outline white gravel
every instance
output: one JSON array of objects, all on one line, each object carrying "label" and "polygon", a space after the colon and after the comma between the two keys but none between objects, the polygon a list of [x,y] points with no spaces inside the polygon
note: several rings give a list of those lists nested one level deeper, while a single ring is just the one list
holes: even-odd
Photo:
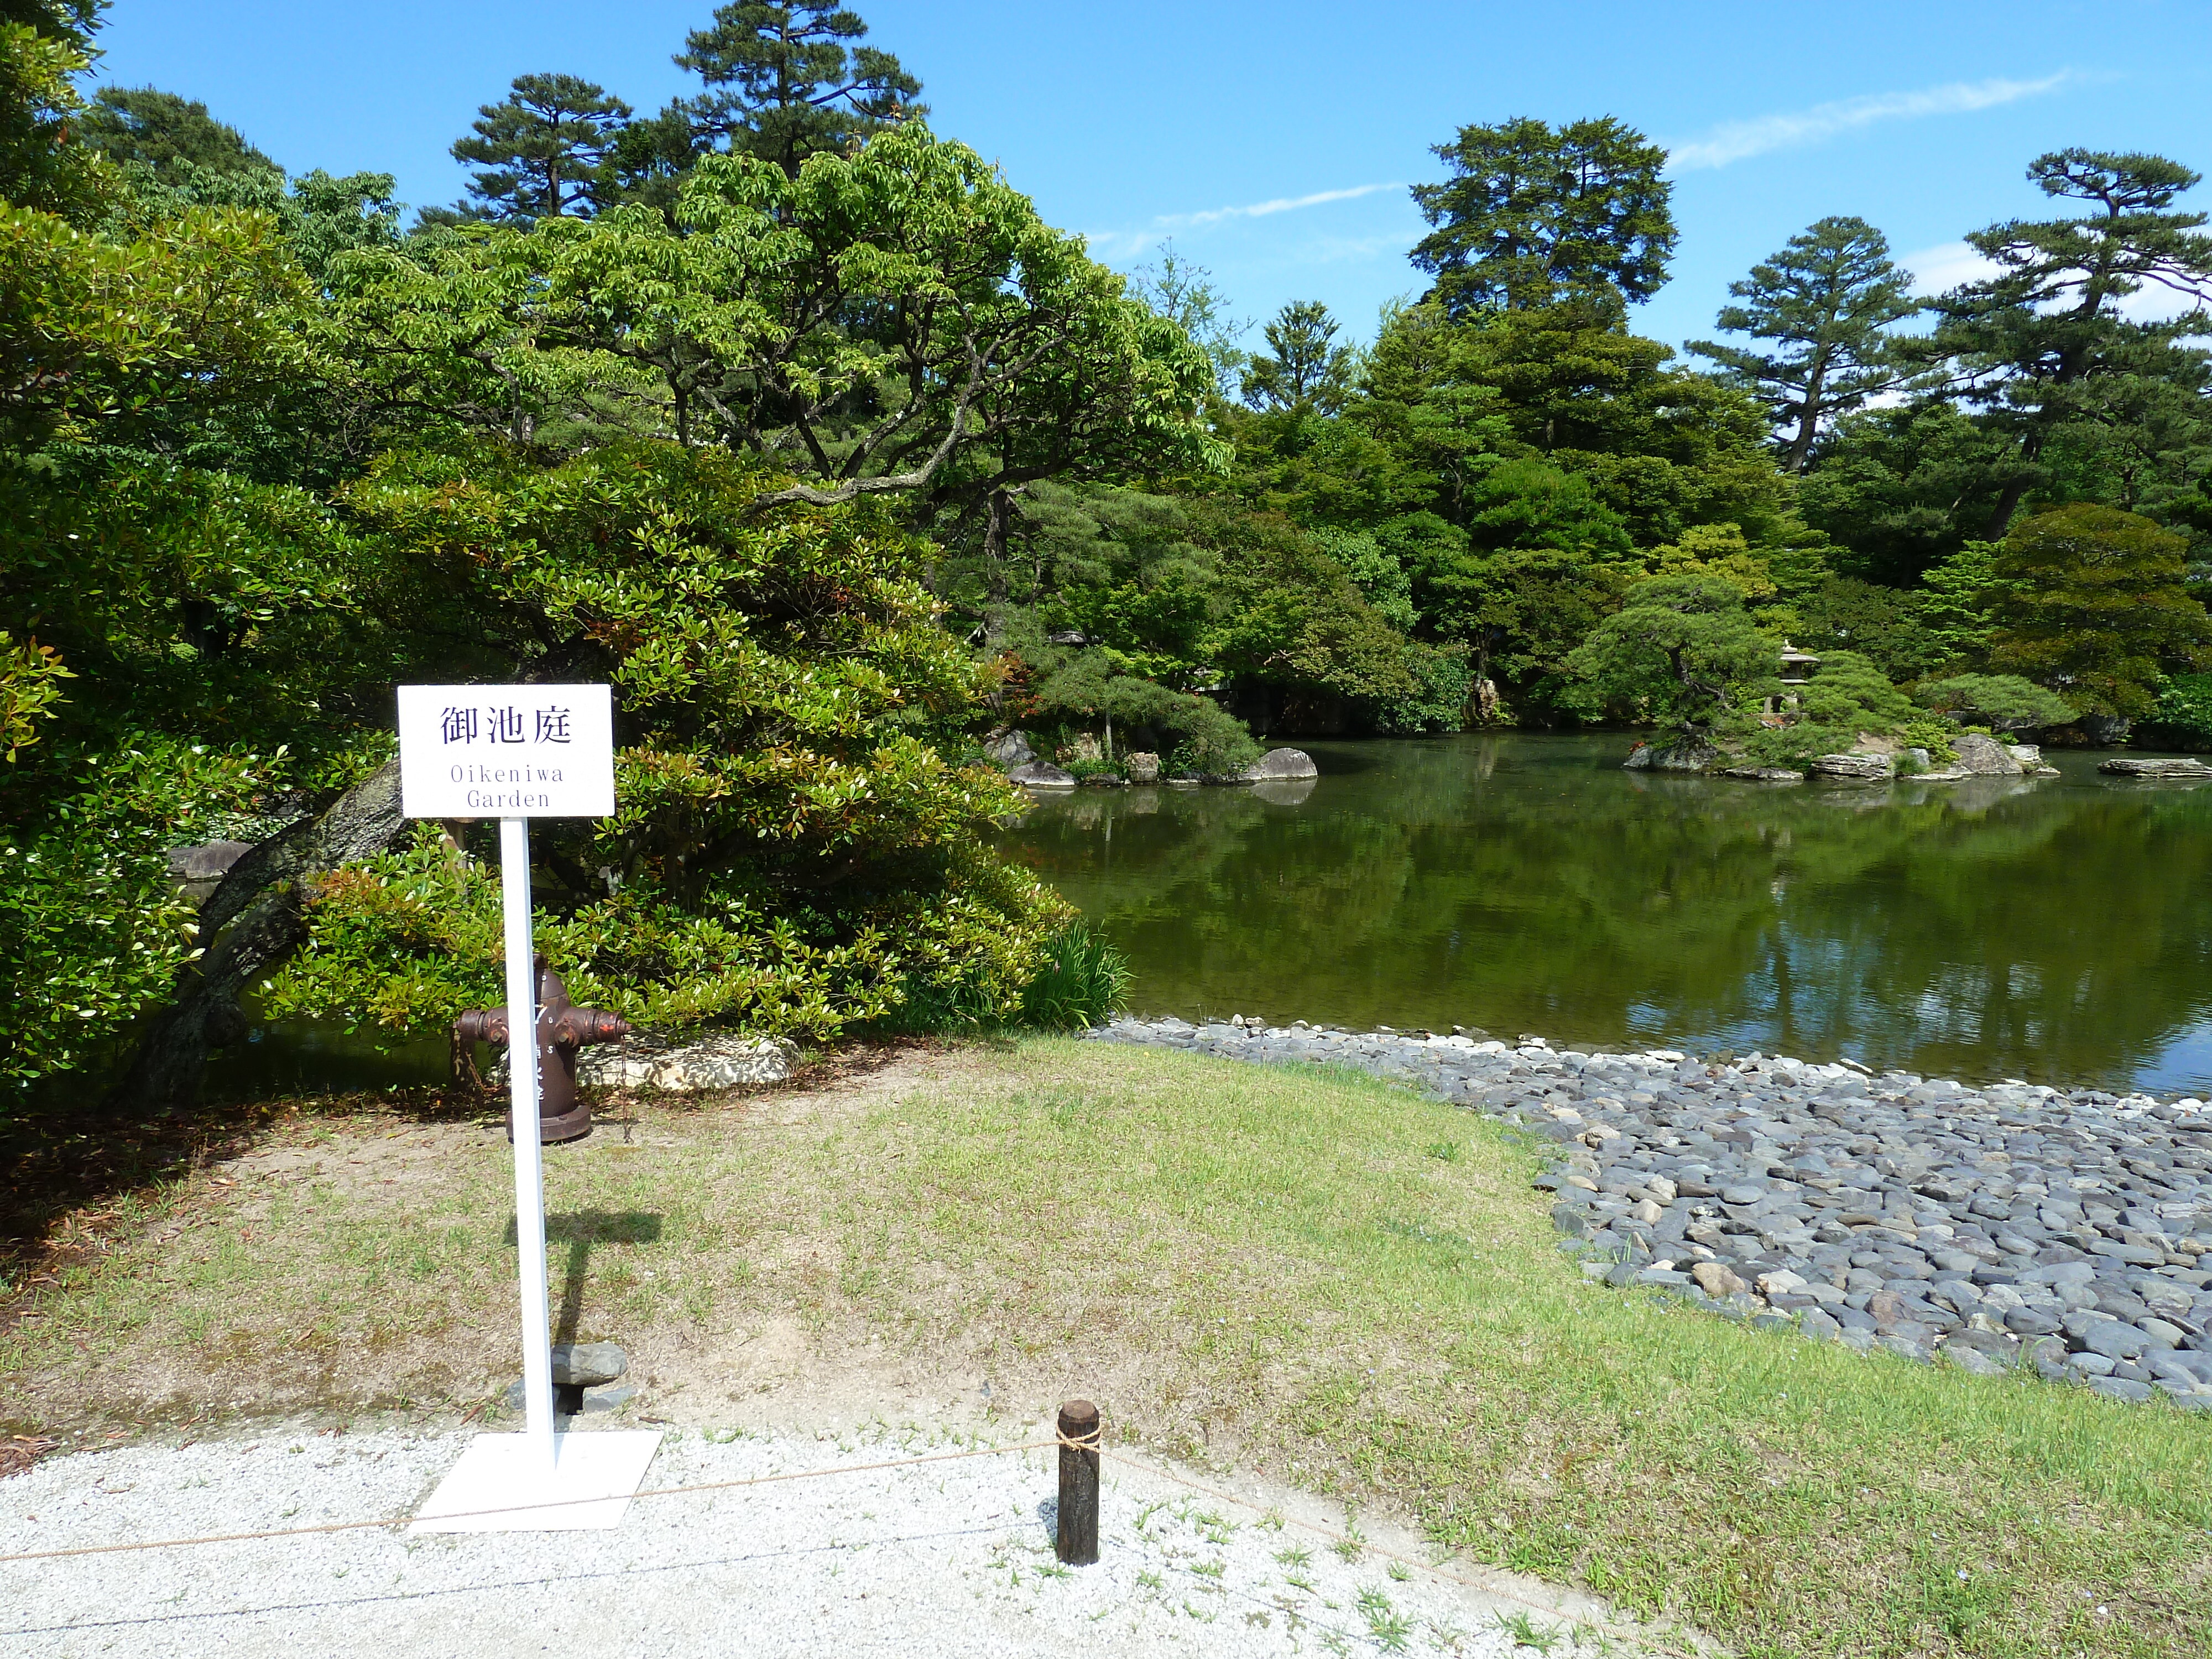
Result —
[{"label": "white gravel", "polygon": [[[1051,1552],[1055,1451],[1040,1450],[634,1502],[621,1528],[596,1533],[417,1535],[392,1528],[0,1565],[0,1656],[295,1656],[723,1655],[1200,1654],[1213,1656],[1367,1651],[1502,1656],[1516,1650],[1500,1613],[1565,1633],[1578,1602],[1564,1591],[1542,1611],[1441,1573],[1394,1565],[1371,1548],[1351,1562],[1299,1521],[1342,1519],[1293,1493],[1276,1515],[1200,1496],[1152,1466],[1107,1462],[1098,1565],[1061,1569]],[[410,1515],[455,1461],[468,1437],[385,1431],[333,1435],[278,1425],[257,1439],[149,1445],[57,1457],[0,1485],[0,1554]],[[652,1488],[862,1463],[954,1449],[921,1432],[880,1430],[839,1437],[670,1431],[646,1480]],[[1375,1547],[1414,1548],[1377,1530]]]}]

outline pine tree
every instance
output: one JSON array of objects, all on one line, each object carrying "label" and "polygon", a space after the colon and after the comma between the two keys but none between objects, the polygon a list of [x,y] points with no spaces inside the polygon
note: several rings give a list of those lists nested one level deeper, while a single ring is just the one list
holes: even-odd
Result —
[{"label": "pine tree", "polygon": [[1520,118],[1496,126],[1465,125],[1452,143],[1434,149],[1455,175],[1443,183],[1413,186],[1413,197],[1434,230],[1414,247],[1412,262],[1437,276],[1434,294],[1455,316],[1470,310],[1526,308],[1596,291],[1640,302],[1662,286],[1677,234],[1669,208],[1671,185],[1661,176],[1667,154],[1632,128],[1608,117],[1568,123],[1556,131],[1540,119]]},{"label": "pine tree", "polygon": [[[2043,481],[2037,472],[2053,441],[2069,425],[2148,427],[2178,397],[2191,397],[2207,383],[2207,355],[2183,342],[2212,328],[2203,302],[2212,292],[2212,237],[2202,233],[2207,215],[2171,211],[2175,198],[2200,182],[2199,173],[2160,156],[2069,149],[2039,157],[2028,175],[2048,196],[2084,206],[2075,216],[2044,222],[2010,221],[1970,234],[1967,241],[1999,267],[1996,276],[1955,289],[1934,303],[1941,317],[1929,349],[1949,369],[1955,396],[1985,410],[1990,424],[2013,436],[2024,466],[2002,489],[1983,533],[1989,540],[2002,538],[2022,501]],[[2136,321],[2123,315],[2120,303],[2149,286],[2199,302],[2171,320]]]},{"label": "pine tree", "polygon": [[105,88],[95,93],[79,125],[82,137],[116,161],[144,165],[164,184],[180,184],[198,173],[282,174],[283,169],[232,127],[213,118],[205,104],[151,88]]},{"label": "pine tree", "polygon": [[586,217],[602,204],[607,192],[609,155],[631,113],[630,107],[592,82],[567,74],[530,74],[516,77],[506,100],[482,106],[471,134],[451,147],[455,160],[480,166],[469,187],[477,216],[525,222],[573,212]]},{"label": "pine tree", "polygon": [[1765,354],[1711,342],[1691,342],[1688,349],[1721,363],[1728,379],[1758,395],[1767,404],[1777,428],[1789,428],[1781,444],[1784,465],[1790,473],[1803,473],[1816,437],[1832,417],[1859,407],[1869,398],[1898,384],[1905,368],[1888,329],[1923,308],[1908,291],[1909,275],[1892,263],[1881,232],[1857,217],[1828,216],[1819,221],[1730,289],[1731,295],[1747,303],[1723,307],[1716,322],[1724,331],[1774,342],[1782,349]]},{"label": "pine tree", "polygon": [[1322,301],[1287,302],[1264,330],[1268,355],[1255,356],[1243,378],[1242,391],[1247,403],[1266,409],[1312,408],[1328,415],[1340,411],[1350,391],[1355,356],[1348,349],[1333,344],[1340,326]]},{"label": "pine tree", "polygon": [[710,27],[691,32],[676,64],[699,75],[710,91],[685,106],[697,128],[729,146],[772,161],[793,178],[808,154],[840,150],[888,125],[927,113],[916,100],[922,85],[892,54],[857,44],[868,33],[866,22],[853,10],[821,3],[770,4],[758,0],[739,0],[716,8]]}]

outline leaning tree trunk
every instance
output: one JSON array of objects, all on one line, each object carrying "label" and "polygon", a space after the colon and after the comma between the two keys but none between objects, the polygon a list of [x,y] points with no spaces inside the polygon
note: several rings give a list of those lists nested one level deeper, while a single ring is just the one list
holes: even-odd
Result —
[{"label": "leaning tree trunk", "polygon": [[179,972],[171,1003],[145,1034],[128,1073],[109,1096],[108,1106],[119,1112],[179,1109],[191,1103],[199,1086],[213,1031],[234,1022],[238,996],[247,986],[298,945],[306,937],[306,881],[315,875],[390,848],[403,830],[398,764],[396,760],[346,793],[317,817],[301,820],[253,848],[234,864],[200,912],[199,929],[207,953]]}]

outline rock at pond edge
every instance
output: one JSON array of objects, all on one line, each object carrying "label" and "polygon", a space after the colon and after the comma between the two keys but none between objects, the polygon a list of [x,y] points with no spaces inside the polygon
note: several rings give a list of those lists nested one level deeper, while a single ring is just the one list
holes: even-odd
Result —
[{"label": "rock at pond edge", "polygon": [[1007,773],[1009,781],[1024,787],[1048,789],[1074,788],[1078,781],[1074,775],[1048,762],[1036,760],[1010,769]]},{"label": "rock at pond edge", "polygon": [[1820,756],[1812,762],[1810,770],[1814,776],[1832,779],[1865,781],[1887,781],[1894,775],[1894,758],[1887,754],[1851,752]]},{"label": "rock at pond edge", "polygon": [[1624,763],[1624,769],[1650,769],[1665,771],[1700,772],[1710,769],[1722,756],[1717,747],[1696,737],[1686,737],[1662,744],[1638,743]]},{"label": "rock at pond edge", "polygon": [[1243,772],[1243,778],[1254,782],[1275,781],[1318,778],[1317,769],[1310,756],[1299,750],[1285,747],[1270,750]]},{"label": "rock at pond edge", "polygon": [[2212,768],[2198,761],[2185,758],[2155,758],[2116,757],[2101,762],[2098,768],[2100,773],[2111,775],[2144,778],[2212,778]]},{"label": "rock at pond edge", "polygon": [[985,740],[984,750],[994,763],[1004,769],[1010,769],[1030,763],[1036,757],[1026,733],[1018,729],[1006,728],[990,734]]}]

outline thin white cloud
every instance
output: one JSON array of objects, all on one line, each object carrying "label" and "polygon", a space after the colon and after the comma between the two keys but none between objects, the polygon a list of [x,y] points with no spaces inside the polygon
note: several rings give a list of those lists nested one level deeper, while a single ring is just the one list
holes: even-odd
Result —
[{"label": "thin white cloud", "polygon": [[[1899,257],[1896,263],[1911,275],[1911,292],[1931,298],[1967,283],[1984,281],[1998,274],[2002,267],[1964,240],[1940,244]],[[2148,284],[2118,301],[2115,308],[2118,315],[2134,321],[2163,321],[2180,315],[2192,308],[2197,301],[2157,284]]]},{"label": "thin white cloud", "polygon": [[1261,217],[1327,204],[1358,198],[1386,191],[1401,190],[1408,187],[1401,182],[1383,182],[1311,193],[1297,198],[1278,198],[1257,204],[1164,216],[1156,222],[1163,228],[1212,223],[1229,219]]},{"label": "thin white cloud", "polygon": [[1897,258],[1896,263],[1911,276],[1911,292],[1923,296],[1936,295],[1967,283],[1982,280],[1996,274],[1999,267],[1969,244],[1962,240],[1941,244]]},{"label": "thin white cloud", "polygon": [[1255,219],[1407,188],[1402,182],[1384,181],[1241,205],[1158,216],[1144,229],[1088,232],[1085,235],[1093,254],[1107,258],[1130,258],[1150,250],[1163,235],[1231,221]]},{"label": "thin white cloud", "polygon": [[1778,149],[1799,146],[1883,121],[1977,112],[2048,93],[2075,77],[2069,70],[2034,81],[1996,78],[1973,82],[1957,82],[1913,91],[1876,94],[1819,105],[1805,110],[1723,124],[1702,137],[1672,148],[1668,166],[1674,172],[1715,168]]}]

